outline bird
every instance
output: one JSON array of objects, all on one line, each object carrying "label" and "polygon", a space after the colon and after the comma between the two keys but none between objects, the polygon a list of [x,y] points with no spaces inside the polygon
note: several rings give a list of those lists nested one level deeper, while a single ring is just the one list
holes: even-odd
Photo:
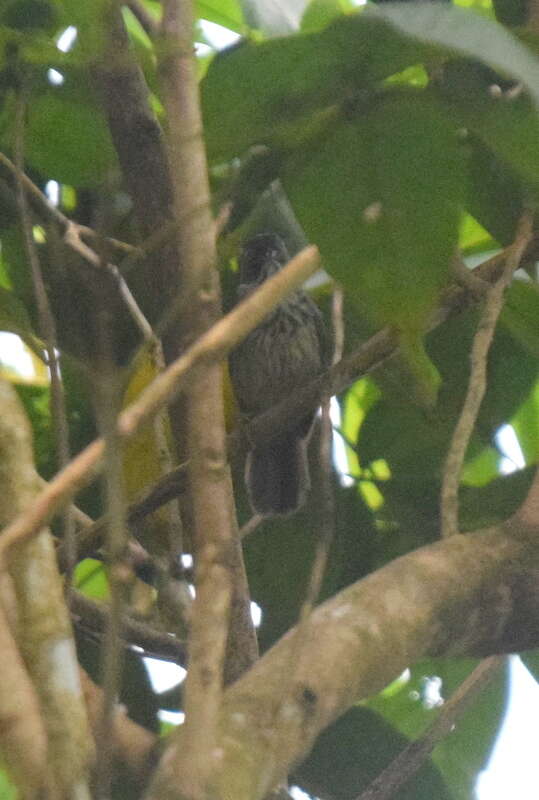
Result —
[{"label": "bird", "polygon": [[[231,353],[229,359],[230,377],[240,412],[244,418],[250,419],[269,409],[322,373],[329,365],[327,336],[323,316],[317,306],[305,291],[299,289],[287,296]],[[307,445],[316,412],[315,408],[285,432],[276,431],[271,440],[263,444],[253,444],[246,459],[245,482],[253,511],[262,516],[289,515],[304,504],[310,485]],[[270,232],[257,234],[244,242],[239,255],[239,285],[237,291],[238,302],[253,291],[285,265],[290,259],[285,243],[279,235]]]}]

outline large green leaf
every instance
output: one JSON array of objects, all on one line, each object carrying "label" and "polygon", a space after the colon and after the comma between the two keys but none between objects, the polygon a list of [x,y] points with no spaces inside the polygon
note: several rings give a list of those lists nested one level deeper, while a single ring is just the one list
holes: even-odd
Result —
[{"label": "large green leaf", "polygon": [[[428,336],[428,350],[443,377],[438,407],[429,417],[412,404],[402,389],[400,375],[382,370],[378,379],[385,390],[383,399],[370,411],[360,429],[358,443],[361,462],[365,467],[369,462],[382,458],[387,460],[394,477],[426,483],[439,478],[450,438],[463,403],[469,375],[469,355],[478,320],[477,312],[468,312],[447,322]],[[468,456],[473,459],[490,443],[499,426],[511,419],[536,382],[538,365],[537,358],[513,336],[503,323],[498,328],[489,355],[489,378],[487,392],[480,409],[476,431],[470,445]],[[508,303],[512,300],[514,288],[508,292]]]},{"label": "large green leaf", "polygon": [[527,95],[490,69],[479,62],[468,59],[454,59],[446,64],[435,85],[454,116],[455,124],[471,136],[472,148],[476,139],[481,140],[499,163],[498,171],[503,175],[508,166],[514,174],[537,190],[539,186],[539,114]]},{"label": "large green leaf", "polygon": [[525,24],[527,16],[528,3],[524,0],[492,0],[492,4],[497,18],[501,23],[511,26],[519,26]]},{"label": "large green leaf", "polygon": [[539,62],[528,48],[496,22],[458,8],[438,4],[396,3],[368,9],[363,13],[340,17],[323,30],[308,34],[298,34],[260,43],[245,43],[217,57],[211,65],[202,87],[206,137],[210,158],[230,158],[256,143],[290,145],[316,131],[317,115],[350,98],[361,89],[418,63],[460,54],[469,58],[480,58],[489,65],[519,79],[538,100]]},{"label": "large green leaf", "polygon": [[301,30],[304,32],[311,32],[321,30],[336,18],[353,9],[353,4],[348,0],[311,0],[304,12],[301,21]]},{"label": "large green leaf", "polygon": [[534,470],[530,468],[525,470],[519,470],[507,475],[497,477],[485,486],[477,487],[463,486],[460,496],[461,510],[460,516],[462,530],[475,530],[507,520],[518,508],[525,498],[532,480]]},{"label": "large green leaf", "polygon": [[450,261],[457,243],[460,207],[463,191],[464,161],[453,130],[436,101],[421,92],[396,90],[360,113],[343,119],[328,132],[288,158],[282,170],[282,180],[295,212],[309,239],[319,246],[326,268],[345,288],[359,309],[378,325],[389,324],[399,328],[403,350],[426,394],[435,389],[435,374],[421,348],[420,335],[447,279]]},{"label": "large green leaf", "polygon": [[352,93],[420,61],[429,49],[409,41],[381,20],[357,14],[352,14],[336,20],[322,31],[279,38],[259,43],[245,42],[217,55],[211,65],[201,86],[206,142],[210,160],[228,159],[243,152],[252,144],[278,144],[290,146],[306,138],[323,125],[336,104],[350,97]]},{"label": "large green leaf", "polygon": [[438,45],[440,54],[459,54],[481,60],[492,67],[516,78],[524,84],[538,103],[539,101],[539,62],[530,50],[500,24],[483,16],[449,5],[438,3],[417,3],[389,3],[369,10],[369,12],[385,20],[406,36],[432,46]]},{"label": "large green leaf", "polygon": [[536,681],[539,679],[539,650],[532,650],[524,653],[520,656],[524,664]]},{"label": "large green leaf", "polygon": [[511,421],[519,442],[526,464],[536,464],[539,460],[539,382],[537,382],[532,389],[529,395],[520,407]]},{"label": "large green leaf", "polygon": [[10,27],[23,31],[31,31],[40,29],[54,31],[58,23],[59,16],[58,11],[58,2],[50,2],[47,0],[11,0],[11,2],[3,2],[0,7],[1,13],[0,18],[2,22]]},{"label": "large green leaf", "polygon": [[104,117],[88,94],[78,95],[76,91],[65,90],[59,87],[34,98],[29,106],[26,140],[26,158],[29,164],[48,177],[63,183],[81,187],[99,186],[108,171],[116,165],[116,156]]},{"label": "large green leaf", "polygon": [[115,3],[111,0],[95,0],[91,3],[78,0],[63,0],[64,16],[66,25],[73,25],[77,30],[77,38],[76,49],[84,60],[92,62],[98,61],[107,40],[107,34],[110,29],[110,15]]},{"label": "large green leaf", "polygon": [[243,14],[238,0],[197,0],[196,5],[196,13],[198,17],[220,25],[230,30],[241,32],[244,27]]},{"label": "large green leaf", "polygon": [[501,317],[501,322],[510,332],[516,341],[539,360],[539,286],[535,283],[515,280],[508,293]]},{"label": "large green leaf", "polygon": [[[60,68],[71,59],[58,49],[53,39],[46,35],[41,30],[33,31],[23,31],[0,24],[0,65],[4,68],[11,61],[9,67],[13,67],[13,54],[16,52],[20,61],[27,65],[54,67]],[[13,76],[9,69],[2,76],[2,88]]]},{"label": "large green leaf", "polygon": [[281,176],[293,207],[309,238],[319,246],[327,269],[346,287],[349,296],[378,324],[390,323],[405,329],[421,330],[447,279],[448,264],[456,242],[463,177],[463,161],[451,129],[436,103],[420,94],[398,92],[383,99],[363,114],[342,120],[327,134],[287,160]]},{"label": "large green leaf", "polygon": [[35,351],[40,352],[40,348],[33,331],[29,315],[24,305],[13,292],[0,286],[0,331],[8,331],[18,335]]},{"label": "large green leaf", "polygon": [[499,160],[477,135],[467,137],[467,145],[470,151],[468,191],[466,203],[467,209],[500,244],[505,246],[514,241],[517,224],[522,214],[524,203],[524,187],[507,165]]}]

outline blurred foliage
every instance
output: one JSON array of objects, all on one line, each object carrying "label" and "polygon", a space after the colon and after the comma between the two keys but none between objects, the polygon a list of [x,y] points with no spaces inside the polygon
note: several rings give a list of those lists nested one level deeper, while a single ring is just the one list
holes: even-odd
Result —
[{"label": "blurred foliage", "polygon": [[[525,0],[466,0],[436,4],[379,2],[359,10],[346,0],[198,0],[196,7],[203,112],[214,209],[231,200],[232,212],[219,250],[227,306],[235,284],[234,259],[242,235],[267,228],[281,232],[294,253],[307,239],[319,245],[326,271],[345,288],[346,350],[352,350],[384,323],[398,328],[408,361],[394,359],[358,381],[339,398],[340,430],[346,443],[348,483],[334,473],[335,529],[320,601],[393,559],[438,537],[440,478],[446,451],[467,387],[470,348],[477,325],[477,310],[463,311],[424,337],[426,323],[451,275],[449,264],[457,243],[474,264],[511,242],[523,207],[539,198],[538,38],[525,31]],[[131,204],[93,78],[108,45],[110,0],[1,0],[0,5],[0,149],[13,158],[15,97],[21,88],[26,94],[25,169],[40,191],[58,192],[60,209],[75,221],[95,227],[132,244],[140,242]],[[488,389],[467,455],[461,490],[461,526],[467,531],[507,519],[520,504],[539,458],[539,298],[535,265],[513,282],[489,358]],[[435,685],[446,699],[475,665],[458,660],[435,660],[414,665],[386,691],[350,711],[322,734],[310,756],[294,771],[294,782],[321,797],[349,798],[357,795],[411,739],[418,737],[436,714],[426,690]],[[38,205],[33,205],[36,245],[57,320],[72,453],[78,452],[96,436],[93,399],[96,349],[101,322],[94,312],[103,296],[121,366],[131,361],[139,338],[114,281],[93,271],[65,245]],[[266,520],[244,543],[252,599],[261,607],[260,645],[265,651],[296,622],[310,575],[320,514],[315,500],[292,518]],[[504,713],[508,682],[503,674],[493,682],[424,767],[396,797],[469,799],[478,772],[485,766]],[[0,169],[0,331],[16,333],[34,351],[42,347],[36,304],[20,230],[13,176]],[[57,469],[49,394],[42,371],[16,384],[33,426],[37,468],[48,479]],[[139,653],[126,650],[122,699],[135,719],[157,731],[157,710],[182,702],[177,687],[161,699],[154,692]],[[133,57],[148,83],[151,105],[164,126],[155,43],[134,14],[123,9]],[[87,558],[76,569],[77,588],[102,602],[108,594],[103,563]],[[126,457],[143,483],[160,473],[152,447],[142,438]],[[98,678],[100,637],[77,625],[80,660]],[[505,475],[497,431],[511,424],[521,449],[508,454],[516,471]],[[94,517],[103,511],[99,488],[93,485],[76,502]],[[240,523],[250,518],[239,464],[234,473]],[[216,55],[219,27],[243,36],[241,42]],[[163,7],[155,0],[140,0],[152,20],[158,22]],[[132,280],[143,308],[149,282]],[[0,771],[0,800],[15,796]],[[537,653],[526,654],[525,663],[537,675]],[[330,286],[315,294],[326,310]],[[134,796],[126,785],[115,787],[115,797]],[[62,35],[72,26],[76,31],[69,46]],[[139,265],[134,261],[125,275],[128,283]],[[106,254],[122,267],[120,253]],[[311,456],[316,473],[316,436]]]}]

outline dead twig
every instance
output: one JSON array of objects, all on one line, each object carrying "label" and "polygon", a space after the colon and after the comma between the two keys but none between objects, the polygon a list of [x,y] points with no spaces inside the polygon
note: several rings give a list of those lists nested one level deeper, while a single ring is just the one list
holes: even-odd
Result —
[{"label": "dead twig", "polygon": [[441,518],[441,536],[446,537],[458,533],[458,490],[461,472],[467,449],[487,386],[487,359],[498,319],[503,306],[505,290],[509,286],[514,272],[519,266],[533,235],[533,214],[527,211],[523,215],[518,226],[515,242],[508,250],[502,274],[488,291],[485,304],[473,343],[470,357],[471,369],[467,392],[461,413],[453,434],[445,463],[442,479],[440,514]]},{"label": "dead twig", "polygon": [[357,800],[389,800],[415,774],[430,755],[438,743],[450,733],[458,719],[463,716],[480,693],[499,672],[501,667],[506,661],[506,656],[491,656],[480,663],[462,683],[440,710],[438,716],[422,736],[408,745],[369,786],[366,790],[359,795]]}]

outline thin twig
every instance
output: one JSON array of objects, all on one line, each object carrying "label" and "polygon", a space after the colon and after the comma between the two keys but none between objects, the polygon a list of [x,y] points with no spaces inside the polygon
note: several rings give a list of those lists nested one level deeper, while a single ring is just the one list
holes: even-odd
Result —
[{"label": "thin twig", "polygon": [[[57,348],[57,337],[56,324],[49,301],[38,255],[33,236],[33,228],[26,196],[23,176],[24,172],[25,121],[26,103],[21,92],[17,98],[15,118],[15,172],[17,201],[20,214],[24,246],[30,269],[39,323],[39,332],[45,344],[46,360],[50,375],[50,407],[54,430],[56,456],[59,470],[64,468],[69,462],[70,456],[69,431],[63,382],[61,373],[59,352]],[[66,592],[70,591],[73,571],[76,557],[75,522],[69,506],[63,513],[63,534],[66,557],[65,586]]]},{"label": "thin twig", "polygon": [[[117,285],[120,294],[132,318],[145,340],[152,339],[154,333],[117,266],[111,262],[105,261],[91,248],[80,239],[77,228],[71,222],[64,234],[64,241],[92,266],[98,269],[106,269],[113,277]],[[100,242],[105,245],[109,242],[103,237]]]},{"label": "thin twig", "polygon": [[[292,259],[289,264],[265,282],[204,334],[145,389],[139,398],[121,413],[118,422],[118,436],[123,440],[133,436],[143,424],[150,420],[160,408],[176,396],[194,370],[220,361],[288,294],[301,284],[319,268],[319,257],[316,247],[307,247]],[[102,439],[96,439],[77,455],[37,496],[33,505],[6,527],[0,538],[0,565],[4,561],[7,553],[12,546],[34,536],[71,498],[75,493],[93,480],[101,470],[104,444]]]},{"label": "thin twig", "polygon": [[50,202],[34,183],[25,174],[21,166],[20,170],[5,154],[0,153],[0,163],[4,164],[14,175],[19,187],[19,206],[22,197],[26,203],[26,192],[34,199],[45,216],[60,225],[63,229],[63,241],[85,261],[93,267],[100,269],[105,268],[113,277],[116,283],[120,294],[131,316],[145,340],[152,338],[154,333],[134,297],[119,269],[115,264],[103,261],[95,250],[88,246],[84,241],[82,235],[94,240],[98,244],[104,244],[127,253],[138,260],[144,254],[139,249],[118,240],[102,236],[92,229],[72,221]]},{"label": "thin twig", "polygon": [[[183,493],[186,485],[186,463],[176,467],[154,485],[145,490],[140,499],[131,504],[127,510],[127,523],[129,527],[134,528],[147,516]],[[77,556],[78,560],[94,555],[103,545],[106,529],[108,523],[106,514],[94,521],[75,506],[71,506],[79,529],[79,533],[77,541]],[[62,544],[57,547],[57,554],[60,570],[66,570],[66,559],[67,555]],[[43,481],[43,486],[48,485]]]},{"label": "thin twig", "polygon": [[[11,161],[4,153],[0,152],[0,163],[8,169],[15,179],[21,182],[25,192],[32,198],[44,217],[58,223],[65,231],[71,230],[71,241],[78,239],[82,236],[94,240],[101,238],[99,234],[91,228],[74,222],[55,206],[49,200],[24,172],[18,170],[16,164]],[[138,247],[114,238],[106,237],[106,243],[112,248],[125,253],[142,256]]]},{"label": "thin twig", "polygon": [[366,789],[356,800],[388,800],[394,796],[419,769],[430,755],[437,744],[451,732],[457,721],[468,709],[499,671],[506,660],[506,656],[492,656],[482,661],[469,675],[443,706],[435,720],[420,738],[410,743]]},{"label": "thin twig", "polygon": [[264,520],[263,516],[259,514],[255,514],[240,528],[239,535],[240,539],[242,540],[254,532],[261,524]]},{"label": "thin twig", "polygon": [[124,3],[130,10],[149,37],[153,38],[159,33],[159,26],[156,21],[141,3],[137,0],[128,0]]},{"label": "thin twig", "polygon": [[[106,539],[106,554],[108,565],[108,579],[110,598],[109,611],[102,652],[102,684],[104,693],[102,715],[97,743],[96,797],[100,800],[107,800],[110,796],[112,777],[112,721],[120,688],[123,658],[123,649],[121,640],[122,620],[128,601],[128,589],[133,577],[133,572],[126,559],[127,541],[122,473],[122,451],[117,425],[119,406],[118,378],[111,360],[107,367],[103,367],[99,376],[96,404],[98,423],[105,443],[104,454],[105,492],[108,523]],[[105,340],[108,331],[103,331]]]},{"label": "thin twig", "polygon": [[[156,415],[153,421],[153,431],[158,454],[160,476],[168,474],[173,470],[174,460],[171,450],[171,437],[170,433],[171,427],[167,408],[165,405]],[[168,503],[167,533],[169,558],[174,561],[183,551],[183,529],[179,505],[176,496]],[[156,374],[165,371],[165,362],[161,342],[156,336],[149,341],[149,354]]]},{"label": "thin twig", "polygon": [[[186,664],[187,651],[185,643],[180,641],[174,636],[166,631],[162,631],[145,622],[136,619],[125,611],[121,617],[121,637],[125,644],[138,646],[144,650],[146,655],[175,663],[181,666]],[[107,604],[96,602],[74,589],[70,599],[70,608],[75,620],[84,630],[88,630],[93,635],[102,636],[109,624],[110,608]]]},{"label": "thin twig", "polygon": [[467,449],[487,386],[487,361],[497,322],[503,306],[505,290],[509,286],[514,272],[520,264],[525,251],[533,235],[533,214],[526,210],[519,223],[515,240],[507,255],[502,275],[488,291],[482,315],[473,341],[470,359],[471,366],[468,387],[462,410],[450,443],[442,478],[440,518],[442,537],[457,534],[459,529],[458,510],[458,490],[461,473]]}]

